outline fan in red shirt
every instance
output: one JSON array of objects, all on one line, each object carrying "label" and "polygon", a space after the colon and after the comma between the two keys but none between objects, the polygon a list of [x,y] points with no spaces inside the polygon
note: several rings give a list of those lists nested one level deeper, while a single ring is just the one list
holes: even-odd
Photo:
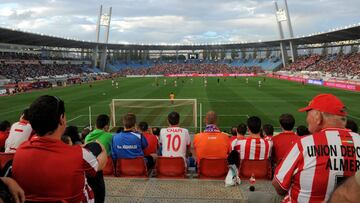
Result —
[{"label": "fan in red shirt", "polygon": [[247,126],[249,130],[249,135],[246,139],[236,140],[232,143],[232,150],[236,150],[239,152],[241,161],[242,160],[264,160],[269,158],[271,153],[272,143],[271,141],[267,141],[263,139],[260,137],[261,125],[261,119],[255,116],[248,118],[247,122]]},{"label": "fan in red shirt", "polygon": [[143,151],[144,155],[150,163],[148,164],[151,169],[154,166],[156,158],[157,158],[158,142],[158,138],[154,135],[148,132],[148,123],[146,122],[140,122],[139,124],[139,128],[142,134],[145,138],[148,144],[148,145]]},{"label": "fan in red shirt", "polygon": [[295,121],[294,117],[290,114],[282,114],[279,119],[280,124],[282,129],[282,132],[272,138],[273,144],[273,157],[272,155],[275,164],[278,165],[282,159],[286,156],[288,152],[299,138],[300,138],[296,133],[292,131],[294,127],[295,123]]},{"label": "fan in red shirt", "polygon": [[360,148],[360,135],[345,128],[347,111],[344,104],[336,97],[330,94],[321,94],[313,98],[307,107],[298,110],[302,112],[307,111],[307,120],[309,131],[313,134],[301,138],[296,142],[286,156],[277,167],[273,181],[273,185],[279,194],[284,195],[288,193],[288,196],[282,202],[327,202],[331,194],[337,185],[341,184],[346,178],[354,175],[356,171],[360,170],[360,153],[358,153]]},{"label": "fan in red shirt", "polygon": [[5,144],[6,139],[8,138],[11,125],[10,122],[6,121],[4,121],[0,123],[0,152],[4,152]]},{"label": "fan in red shirt", "polygon": [[105,166],[107,159],[106,152],[102,146],[100,154],[96,157],[89,151],[78,145],[74,146],[67,145],[60,140],[65,130],[66,126],[66,120],[64,102],[57,97],[45,95],[40,97],[33,102],[29,109],[29,121],[37,136],[35,136],[29,141],[24,142],[16,151],[13,162],[13,177],[23,189],[27,200],[48,202],[51,201],[81,202],[94,202],[93,192],[86,182],[85,174],[94,175],[96,171],[101,170]]},{"label": "fan in red shirt", "polygon": [[274,127],[270,124],[267,124],[263,125],[262,129],[263,135],[263,139],[267,141],[272,140],[274,133]]}]

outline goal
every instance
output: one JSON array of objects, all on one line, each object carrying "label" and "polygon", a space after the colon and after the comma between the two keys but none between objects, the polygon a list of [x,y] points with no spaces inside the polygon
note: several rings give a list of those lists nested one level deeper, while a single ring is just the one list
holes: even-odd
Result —
[{"label": "goal", "polygon": [[137,123],[144,121],[148,123],[150,127],[158,127],[162,128],[168,126],[167,116],[170,112],[175,111],[180,114],[180,127],[187,128],[191,132],[196,132],[197,128],[198,119],[197,110],[197,99],[174,99],[172,104],[171,99],[112,99],[110,105],[111,123],[111,127],[114,128],[122,126],[122,117],[127,113],[134,113],[136,116]]}]

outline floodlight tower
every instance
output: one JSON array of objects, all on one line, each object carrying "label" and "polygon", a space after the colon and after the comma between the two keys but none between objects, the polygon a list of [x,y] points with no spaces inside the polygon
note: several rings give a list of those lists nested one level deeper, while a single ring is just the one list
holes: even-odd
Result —
[{"label": "floodlight tower", "polygon": [[[96,41],[97,43],[94,54],[94,63],[96,67],[98,65],[98,61],[99,55],[100,53],[100,62],[99,67],[104,71],[106,67],[107,51],[107,42],[108,44],[110,26],[112,11],[112,7],[110,7],[108,13],[103,13],[103,9],[102,4],[100,7],[98,19],[96,29]],[[104,44],[106,45],[100,47],[101,49],[99,50],[100,40],[101,26],[107,27],[106,28],[105,40]]]},{"label": "floodlight tower", "polygon": [[290,52],[292,60],[293,63],[296,59],[297,55],[297,50],[296,46],[293,42],[292,37],[293,39],[293,31],[289,12],[287,4],[287,0],[284,0],[285,9],[279,9],[277,2],[275,0],[274,3],[275,9],[277,22],[280,38],[280,48],[282,56],[283,65],[284,67],[287,65],[288,61],[288,56],[285,42],[283,40],[285,39],[283,31],[281,22],[283,21],[287,21],[288,29],[289,29],[290,41],[289,39],[290,45]]}]

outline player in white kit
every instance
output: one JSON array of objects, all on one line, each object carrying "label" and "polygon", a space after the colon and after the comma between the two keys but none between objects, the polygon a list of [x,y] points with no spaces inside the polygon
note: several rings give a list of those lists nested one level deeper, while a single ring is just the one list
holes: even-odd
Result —
[{"label": "player in white kit", "polygon": [[167,157],[183,157],[185,162],[187,151],[191,150],[190,149],[190,142],[191,144],[189,133],[187,129],[179,127],[180,116],[179,113],[175,112],[171,112],[168,116],[168,120],[169,126],[168,128],[162,128],[160,132],[160,141],[159,141],[162,147],[162,156]]}]

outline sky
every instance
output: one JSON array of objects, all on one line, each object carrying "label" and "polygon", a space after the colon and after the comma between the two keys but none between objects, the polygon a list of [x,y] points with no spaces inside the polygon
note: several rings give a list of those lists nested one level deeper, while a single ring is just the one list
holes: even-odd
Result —
[{"label": "sky", "polygon": [[[112,6],[112,14],[109,43],[150,44],[203,44],[249,42],[276,40],[280,38],[277,27],[273,0],[30,0],[0,0],[0,27],[20,29],[25,31],[89,41],[96,41],[96,24],[100,5],[103,5],[105,14]],[[360,23],[360,0],[288,0],[288,3],[295,37],[320,32],[325,32],[331,29]],[[103,26],[100,41],[104,42],[105,30]],[[283,0],[277,0],[280,8],[284,8]],[[286,23],[284,22],[285,37],[289,37],[287,30]]]}]

